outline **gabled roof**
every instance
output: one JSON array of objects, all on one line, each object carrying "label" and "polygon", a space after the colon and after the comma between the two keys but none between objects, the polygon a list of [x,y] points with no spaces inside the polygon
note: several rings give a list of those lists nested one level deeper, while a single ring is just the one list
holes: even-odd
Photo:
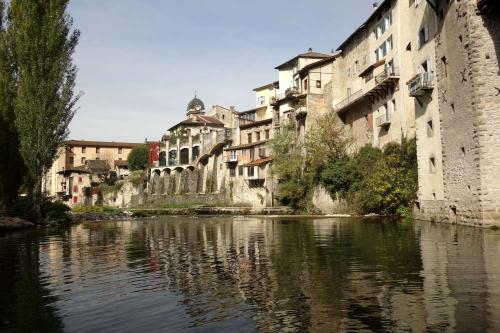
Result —
[{"label": "gabled roof", "polygon": [[204,125],[215,127],[224,127],[224,123],[222,122],[218,119],[214,117],[202,115],[194,115],[189,118],[185,120],[178,123],[170,128],[169,131],[170,131],[182,125],[191,126],[206,126]]},{"label": "gabled roof", "polygon": [[280,69],[296,61],[297,59],[302,58],[321,59],[323,59],[328,58],[332,56],[331,54],[327,54],[311,51],[308,52],[300,54],[295,57],[276,67],[274,68],[279,70]]},{"label": "gabled roof", "polygon": [[301,69],[299,72],[300,75],[304,74],[304,73],[310,71],[308,70],[314,69],[333,62],[336,58],[340,56],[340,53],[334,55],[324,59],[308,65]]},{"label": "gabled roof", "polygon": [[271,83],[252,89],[252,90],[256,92],[261,90],[275,88],[279,86],[279,81],[276,81]]}]

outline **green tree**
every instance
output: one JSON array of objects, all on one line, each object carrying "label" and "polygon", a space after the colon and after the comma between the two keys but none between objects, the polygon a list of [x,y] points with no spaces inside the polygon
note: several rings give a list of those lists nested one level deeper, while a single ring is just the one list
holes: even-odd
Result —
[{"label": "green tree", "polygon": [[24,169],[23,161],[19,153],[19,142],[17,130],[15,124],[14,101],[15,94],[14,63],[8,44],[7,35],[4,24],[4,14],[5,4],[3,0],[0,0],[0,157],[0,208],[8,209],[12,207],[17,198],[20,184],[22,180]]},{"label": "green tree", "polygon": [[140,145],[133,148],[130,153],[129,152],[128,159],[129,169],[132,171],[145,169],[146,166],[148,162],[149,156],[149,149],[148,145],[144,144],[145,145]]},{"label": "green tree", "polygon": [[42,180],[45,173],[51,166],[59,149],[69,134],[68,126],[74,115],[79,97],[73,94],[77,70],[71,59],[80,36],[79,30],[72,30],[72,18],[66,13],[69,0],[12,0],[9,9],[9,44],[15,61],[16,93],[14,105],[16,117],[15,121],[20,139],[20,152],[27,170],[29,194],[32,198],[36,220],[40,222],[42,215]]}]

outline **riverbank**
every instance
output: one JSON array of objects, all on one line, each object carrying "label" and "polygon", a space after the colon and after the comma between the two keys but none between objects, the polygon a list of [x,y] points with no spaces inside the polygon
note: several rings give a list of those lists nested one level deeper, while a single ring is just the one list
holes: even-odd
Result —
[{"label": "riverbank", "polygon": [[12,231],[23,230],[33,228],[35,227],[35,224],[24,220],[20,218],[12,217],[0,217],[0,232],[8,231]]}]

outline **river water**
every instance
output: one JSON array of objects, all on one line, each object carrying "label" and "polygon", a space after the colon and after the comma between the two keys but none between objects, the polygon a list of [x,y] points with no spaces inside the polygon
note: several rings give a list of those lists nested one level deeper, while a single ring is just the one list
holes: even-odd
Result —
[{"label": "river water", "polygon": [[0,332],[334,332],[500,332],[500,231],[438,224],[368,219],[287,219],[228,217],[170,217],[155,220],[90,223],[65,228],[24,232],[0,235]]}]

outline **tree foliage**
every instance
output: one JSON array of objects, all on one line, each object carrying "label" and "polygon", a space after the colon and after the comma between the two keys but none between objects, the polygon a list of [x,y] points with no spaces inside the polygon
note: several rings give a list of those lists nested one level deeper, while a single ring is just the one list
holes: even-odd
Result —
[{"label": "tree foliage", "polygon": [[19,142],[17,129],[15,125],[14,100],[15,94],[14,61],[8,45],[7,33],[4,24],[4,14],[5,4],[3,0],[0,0],[0,157],[0,208],[11,208],[17,198],[19,188],[22,180],[24,169],[24,164],[22,158],[19,153]]},{"label": "tree foliage", "polygon": [[305,143],[307,154],[307,166],[315,171],[320,171],[325,165],[327,161],[333,161],[344,158],[354,142],[346,126],[343,125],[335,112],[329,112],[318,118],[318,119],[311,127],[307,133]]},{"label": "tree foliage", "polygon": [[138,170],[144,170],[148,162],[149,158],[149,149],[148,145],[144,144],[145,145],[140,145],[133,148],[129,154],[128,157],[129,170],[133,171]]},{"label": "tree foliage", "polygon": [[45,173],[51,166],[59,148],[67,138],[69,133],[68,126],[73,117],[79,96],[73,94],[77,70],[72,61],[72,57],[80,35],[79,31],[72,29],[72,19],[66,12],[69,0],[11,0],[9,10],[9,26],[8,31],[9,45],[14,61],[14,75],[16,79],[15,100],[14,99],[15,121],[20,140],[20,152],[26,166],[29,186],[37,219],[41,219],[42,191],[42,180]]}]

